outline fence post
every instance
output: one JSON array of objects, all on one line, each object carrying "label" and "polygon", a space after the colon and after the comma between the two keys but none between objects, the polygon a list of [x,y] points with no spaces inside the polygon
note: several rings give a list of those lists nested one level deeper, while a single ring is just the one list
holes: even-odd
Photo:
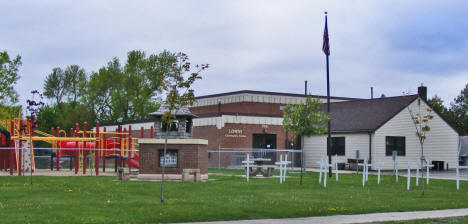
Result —
[{"label": "fence post", "polygon": [[220,154],[220,147],[218,147],[218,169],[220,169],[220,157],[221,159]]}]

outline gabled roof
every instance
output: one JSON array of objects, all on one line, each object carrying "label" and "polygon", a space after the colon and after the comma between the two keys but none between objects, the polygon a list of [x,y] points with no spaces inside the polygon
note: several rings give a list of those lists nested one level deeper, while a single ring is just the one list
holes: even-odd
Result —
[{"label": "gabled roof", "polygon": [[[180,107],[176,112],[172,111],[173,114],[177,116],[184,116],[193,117],[197,117],[196,115],[192,114],[188,108],[186,107]],[[165,112],[169,111],[169,109],[167,105],[163,104],[164,105],[161,105],[157,111],[148,114],[151,116],[162,116]]]},{"label": "gabled roof", "polygon": [[[419,96],[417,95],[411,95],[407,96],[390,97],[371,99],[340,102],[335,102],[330,104],[331,116],[331,128],[332,132],[369,132],[374,131],[384,124],[405,108]],[[327,104],[322,104],[321,111],[325,113],[327,112]]]}]

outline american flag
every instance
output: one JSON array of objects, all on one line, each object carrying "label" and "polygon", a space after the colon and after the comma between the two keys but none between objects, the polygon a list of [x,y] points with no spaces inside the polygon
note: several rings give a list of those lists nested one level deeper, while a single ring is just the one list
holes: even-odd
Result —
[{"label": "american flag", "polygon": [[330,54],[330,50],[328,34],[327,20],[327,16],[325,16],[325,26],[323,40],[323,45],[322,49],[325,54],[325,55],[329,56]]}]

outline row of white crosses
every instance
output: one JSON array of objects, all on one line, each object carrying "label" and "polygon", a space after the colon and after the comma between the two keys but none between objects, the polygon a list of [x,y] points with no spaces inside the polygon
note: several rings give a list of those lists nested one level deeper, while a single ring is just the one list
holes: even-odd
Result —
[{"label": "row of white crosses", "polygon": [[364,188],[365,184],[368,180],[369,167],[376,167],[378,171],[378,174],[377,183],[380,184],[381,168],[383,164],[380,160],[374,164],[368,163],[368,159],[366,158],[365,158],[363,163],[358,163],[358,166],[362,166],[363,167],[363,171],[362,176],[363,174],[362,183]]},{"label": "row of white crosses", "polygon": [[[377,183],[380,184],[380,171],[383,164],[381,161],[378,162],[374,164],[368,164],[367,159],[368,158],[366,158],[363,163],[359,163],[358,166],[362,166],[363,168],[363,179],[362,183],[364,187],[366,185],[365,184],[368,180],[368,171],[369,167],[376,167],[378,170],[378,176]],[[416,186],[420,185],[419,184],[419,173],[420,165],[419,167],[419,162],[417,159],[416,163],[411,163],[408,159],[408,161],[407,165],[402,167],[407,169],[407,190],[409,190],[410,186],[411,174],[411,170],[414,169],[416,170]],[[429,183],[429,168],[433,167],[435,165],[425,163],[423,166],[426,170],[426,181],[428,185]],[[397,163],[395,161],[395,172],[396,182],[398,182],[398,172],[399,168]]]},{"label": "row of white crosses", "polygon": [[292,162],[288,161],[288,156],[286,153],[284,161],[283,159],[283,155],[280,155],[280,162],[276,162],[275,165],[278,165],[280,168],[280,177],[279,175],[280,180],[280,184],[282,184],[286,179],[286,169],[288,164],[292,164],[290,163]]},{"label": "row of white crosses", "polygon": [[416,162],[417,163],[411,163],[409,159],[408,162],[405,168],[407,169],[407,190],[411,189],[410,188],[411,178],[411,169],[416,169],[416,186],[420,185],[419,184],[419,164],[417,159]]},{"label": "row of white crosses", "polygon": [[[333,163],[328,163],[326,157],[322,157],[321,160],[316,162],[320,165],[319,177],[318,181],[320,185],[322,180],[322,174],[323,176],[323,183],[325,188],[327,184],[327,171],[329,167],[335,168],[335,177],[338,182],[338,158],[335,154],[335,158]],[[377,183],[380,184],[381,168],[383,164],[380,160],[374,164],[368,164],[367,157],[363,163],[358,163],[358,166],[363,166],[363,178],[362,180],[363,188],[368,180],[369,167],[376,167],[378,171]],[[408,160],[407,165],[400,168],[407,168],[407,190],[411,189],[410,188],[411,170],[414,169],[416,170],[416,186],[420,185],[419,184],[419,170],[420,168],[418,159],[416,163],[412,163]],[[275,164],[280,166],[280,183],[285,182],[286,176],[286,168],[288,164],[291,164],[291,162],[287,160],[288,158],[286,153],[284,161],[282,155],[280,155],[280,162],[276,162]],[[251,160],[248,153],[246,160],[242,162],[246,168],[246,177],[247,183],[249,180],[249,174],[251,165],[255,162]],[[459,190],[459,169],[468,169],[468,166],[456,166],[456,180],[457,190]],[[429,169],[435,165],[424,163],[423,168],[426,168],[426,183],[429,184]],[[398,172],[399,168],[398,163],[394,161],[395,172],[396,182],[398,182]]]},{"label": "row of white crosses", "polygon": [[[416,186],[419,186],[419,170],[426,168],[426,183],[429,184],[429,178],[430,174],[429,172],[429,168],[433,167],[434,165],[426,163],[427,162],[424,163],[422,168],[420,166],[420,161],[417,159],[415,163],[411,163],[409,159],[408,162],[406,166],[402,166],[401,168],[406,168],[407,170],[407,190],[411,189],[410,188],[411,176],[411,170],[414,169],[416,170],[416,176],[415,174],[416,180]],[[398,164],[396,161],[394,162],[395,172],[396,182],[398,182],[398,171],[399,169]]]}]

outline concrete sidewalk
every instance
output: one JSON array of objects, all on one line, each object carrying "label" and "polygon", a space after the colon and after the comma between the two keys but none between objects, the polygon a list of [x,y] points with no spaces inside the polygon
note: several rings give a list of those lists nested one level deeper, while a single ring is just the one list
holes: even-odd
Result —
[{"label": "concrete sidewalk", "polygon": [[233,221],[224,221],[204,222],[200,222],[206,224],[284,224],[303,224],[316,223],[339,224],[366,223],[394,221],[399,221],[419,219],[425,219],[444,218],[451,217],[468,216],[468,207],[463,209],[457,209],[437,210],[425,211],[403,212],[375,213],[366,214],[348,215],[321,216],[315,217],[292,218],[276,219],[241,220]]}]

